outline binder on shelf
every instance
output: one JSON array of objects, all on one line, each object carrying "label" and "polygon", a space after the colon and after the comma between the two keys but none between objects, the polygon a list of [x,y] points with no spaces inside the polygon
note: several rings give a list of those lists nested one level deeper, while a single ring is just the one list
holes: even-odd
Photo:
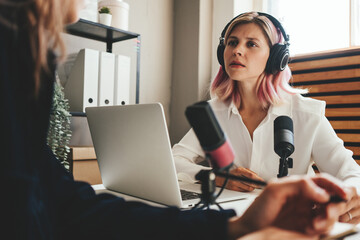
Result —
[{"label": "binder on shelf", "polygon": [[75,112],[85,112],[85,107],[97,106],[98,94],[98,86],[99,64],[99,52],[95,50],[85,48],[79,51],[74,64],[69,75],[69,77],[64,87],[64,92],[65,96],[69,101],[70,111]]},{"label": "binder on shelf", "polygon": [[116,55],[115,68],[115,75],[114,96],[114,104],[117,105],[122,105],[129,104],[130,98],[130,57],[122,55]]},{"label": "binder on shelf", "polygon": [[99,72],[98,77],[99,75],[98,82],[98,106],[107,106],[114,105],[114,84],[115,62],[115,55],[111,53],[105,52],[100,52],[99,57]]}]

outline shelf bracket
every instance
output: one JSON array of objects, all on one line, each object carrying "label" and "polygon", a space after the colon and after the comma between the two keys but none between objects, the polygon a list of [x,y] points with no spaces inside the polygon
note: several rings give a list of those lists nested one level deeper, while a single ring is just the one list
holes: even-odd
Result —
[{"label": "shelf bracket", "polygon": [[106,36],[106,50],[107,52],[112,53],[112,47],[113,31],[109,29],[107,29]]}]

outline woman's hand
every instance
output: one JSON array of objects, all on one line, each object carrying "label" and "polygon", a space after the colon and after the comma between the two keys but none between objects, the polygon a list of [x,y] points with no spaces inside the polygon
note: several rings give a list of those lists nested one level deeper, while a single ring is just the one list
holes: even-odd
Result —
[{"label": "woman's hand", "polygon": [[235,218],[229,221],[229,236],[237,237],[262,230],[268,227],[275,227],[289,231],[293,231],[311,236],[326,234],[344,211],[346,204],[345,202],[337,203],[329,203],[330,195],[334,195],[346,200],[350,199],[347,193],[343,188],[338,180],[327,174],[320,174],[314,177],[304,176],[305,177],[294,176],[277,179],[270,182],[264,190],[255,200],[242,216],[238,219]]},{"label": "woman's hand", "polygon": [[[225,187],[226,188],[230,190],[238,191],[243,192],[248,192],[252,191],[257,188],[261,188],[263,187],[255,184],[243,182],[229,179]],[[256,180],[263,181],[265,181],[254,172],[246,168],[240,167],[237,168],[232,170],[229,173],[233,175],[244,177]],[[223,186],[225,179],[226,178],[220,177],[216,177],[216,185],[219,187]]]},{"label": "woman's hand", "polygon": [[346,203],[345,211],[343,213],[339,218],[339,221],[342,222],[354,224],[356,224],[360,223],[360,196],[358,195],[355,187],[347,187],[346,190],[350,196],[350,200]]}]

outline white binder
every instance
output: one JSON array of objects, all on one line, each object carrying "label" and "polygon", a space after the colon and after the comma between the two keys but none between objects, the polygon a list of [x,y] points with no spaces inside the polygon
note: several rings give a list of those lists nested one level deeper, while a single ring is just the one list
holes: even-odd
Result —
[{"label": "white binder", "polygon": [[85,48],[79,51],[76,58],[75,62],[70,72],[69,77],[64,88],[64,92],[65,96],[69,101],[70,111],[75,112],[85,112],[85,107],[97,106],[98,90],[98,82],[99,56],[99,52],[95,50]]},{"label": "white binder", "polygon": [[114,105],[122,105],[129,104],[130,98],[130,57],[122,55],[116,55],[115,68],[115,75],[114,96]]},{"label": "white binder", "polygon": [[111,53],[105,52],[100,52],[99,57],[99,70],[98,97],[98,106],[109,106],[114,105],[114,89],[115,59],[115,55]]}]

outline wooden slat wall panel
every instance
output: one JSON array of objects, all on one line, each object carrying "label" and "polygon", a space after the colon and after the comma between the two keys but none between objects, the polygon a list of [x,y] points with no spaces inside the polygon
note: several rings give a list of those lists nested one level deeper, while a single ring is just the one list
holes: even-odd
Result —
[{"label": "wooden slat wall panel", "polygon": [[353,65],[359,64],[360,60],[360,56],[351,56],[349,57],[342,57],[329,59],[319,60],[315,60],[311,61],[301,62],[290,64],[291,66],[291,70],[294,71],[305,70],[312,69],[325,68],[342,66]]},{"label": "wooden slat wall panel", "polygon": [[356,155],[360,156],[360,146],[358,147],[349,147],[351,146],[347,147],[346,148],[352,151],[354,155]]},{"label": "wooden slat wall panel", "polygon": [[291,80],[295,83],[300,82],[307,82],[316,81],[327,80],[342,79],[360,77],[360,69],[358,68],[356,69],[337,70],[331,71],[317,72],[298,74],[293,74],[293,79]]},{"label": "wooden slat wall panel", "polygon": [[355,129],[359,130],[360,128],[360,121],[330,121],[331,124],[334,129]]},{"label": "wooden slat wall panel", "polygon": [[[347,104],[356,103],[360,103],[360,95],[338,95],[334,96],[315,96],[311,98],[326,101],[327,105],[332,104]],[[360,84],[359,82],[358,84]]]},{"label": "wooden slat wall panel", "polygon": [[339,138],[341,138],[344,142],[359,143],[360,141],[360,134],[355,134],[357,133],[351,134],[337,133],[339,134],[337,134]]},{"label": "wooden slat wall panel", "polygon": [[360,82],[340,82],[340,83],[320,84],[310,85],[306,85],[302,87],[307,88],[308,88],[310,94],[311,93],[322,93],[329,92],[348,91],[360,90]]},{"label": "wooden slat wall panel", "polygon": [[318,54],[311,56],[304,56],[297,58],[293,58],[289,66],[293,73],[293,78],[291,81],[296,87],[309,89],[309,96],[316,99],[326,101],[326,115],[329,119],[338,136],[344,141],[345,147],[352,151],[354,159],[360,164],[360,48],[330,53],[332,52],[328,52],[324,55]]},{"label": "wooden slat wall panel", "polygon": [[326,117],[335,117],[339,116],[343,117],[360,116],[360,108],[327,108],[325,113]]}]

